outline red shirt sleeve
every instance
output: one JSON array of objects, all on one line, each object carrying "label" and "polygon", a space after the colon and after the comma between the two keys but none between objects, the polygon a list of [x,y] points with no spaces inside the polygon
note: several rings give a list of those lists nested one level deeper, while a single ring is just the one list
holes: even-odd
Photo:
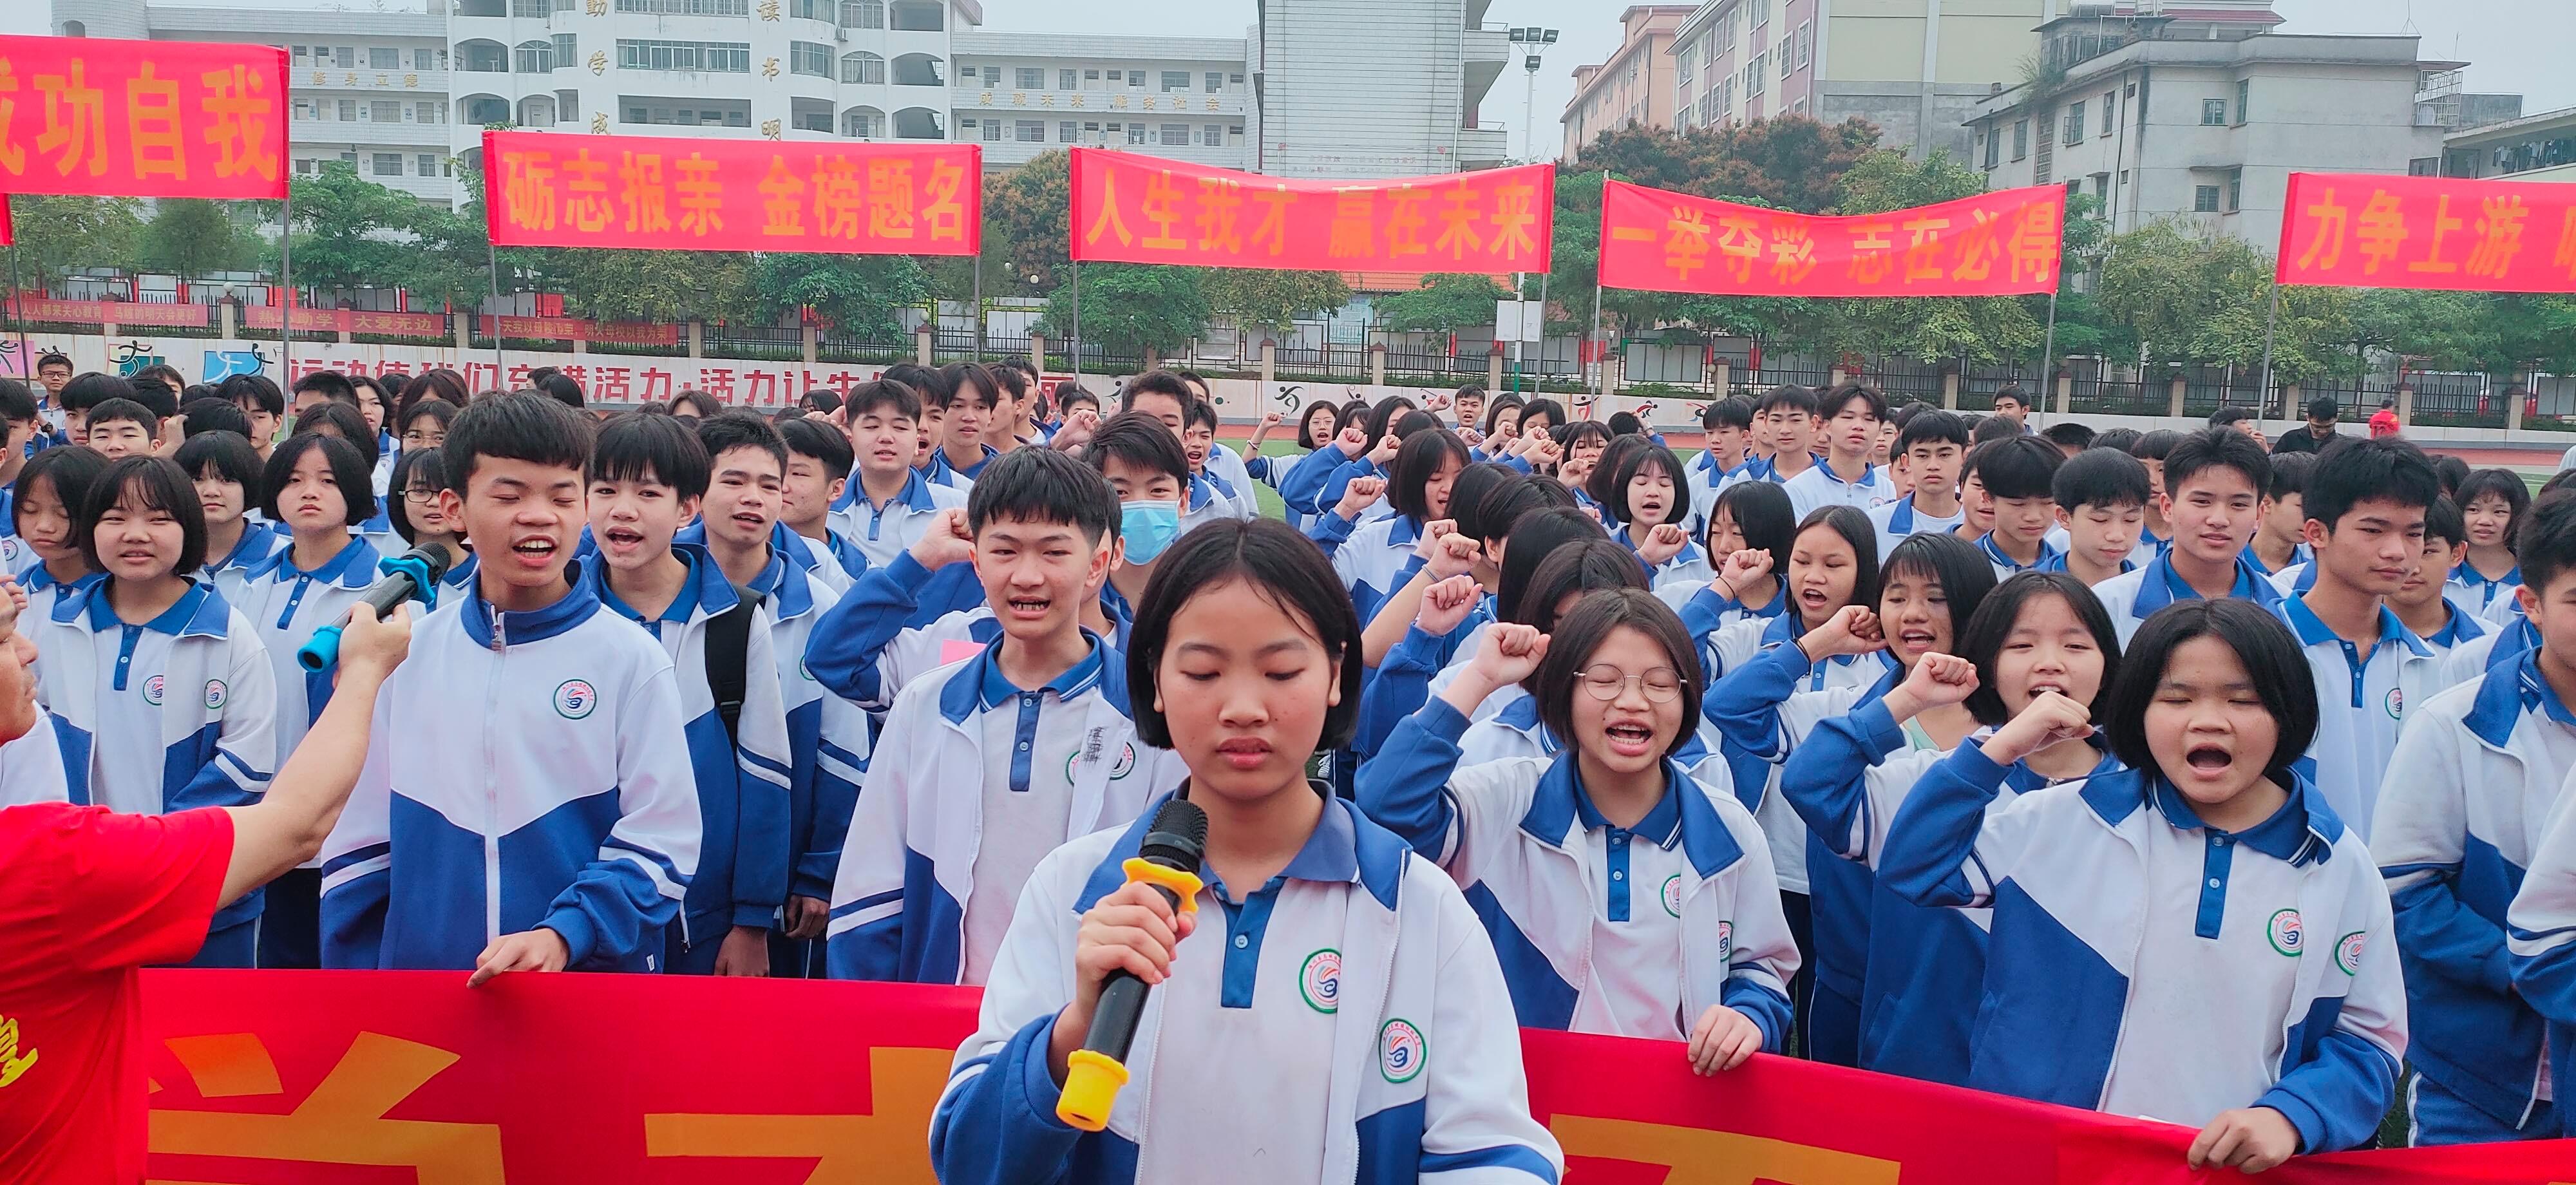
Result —
[{"label": "red shirt sleeve", "polygon": [[48,805],[10,808],[13,826],[0,826],[0,849],[24,871],[47,870],[54,890],[50,904],[57,945],[56,955],[92,971],[185,961],[196,954],[211,922],[233,847],[233,821],[223,808],[207,808],[163,816],[120,815],[102,808]]}]

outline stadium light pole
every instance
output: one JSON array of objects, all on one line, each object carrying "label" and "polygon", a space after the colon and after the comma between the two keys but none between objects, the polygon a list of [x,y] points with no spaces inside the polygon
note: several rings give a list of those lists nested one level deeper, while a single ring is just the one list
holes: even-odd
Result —
[{"label": "stadium light pole", "polygon": [[[1537,27],[1511,27],[1508,33],[1509,42],[1528,48],[1524,58],[1525,76],[1524,148],[1522,160],[1527,163],[1535,162],[1535,126],[1534,107],[1535,81],[1541,68],[1544,48],[1558,41],[1560,30]],[[1513,392],[1518,393],[1525,370],[1523,330],[1521,323],[1513,326]],[[1512,296],[1516,310],[1526,300],[1525,273],[1515,271]]]}]

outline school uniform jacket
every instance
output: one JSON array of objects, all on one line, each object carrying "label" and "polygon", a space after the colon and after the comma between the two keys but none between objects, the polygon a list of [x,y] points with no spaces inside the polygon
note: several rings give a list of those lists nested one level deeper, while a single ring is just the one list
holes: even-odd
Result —
[{"label": "school uniform jacket", "polygon": [[2576,749],[2576,722],[2542,683],[2527,652],[2523,660],[2491,668],[2481,677],[2423,700],[2392,754],[2378,805],[2372,849],[2388,881],[2414,1039],[2408,1055],[2419,1071],[2501,1123],[2518,1127],[2533,1106],[2544,1064],[2544,1020],[2513,986],[2506,931],[2510,907],[2526,879],[2542,826],[2562,800],[2568,753]]},{"label": "school uniform jacket", "polygon": [[[915,680],[893,698],[843,846],[831,903],[827,952],[832,978],[955,984],[962,970],[965,915],[974,898],[973,870],[980,837],[985,763],[1009,755],[984,753],[980,687],[997,653],[990,647]],[[1075,756],[1066,839],[1131,822],[1149,798],[1179,785],[1187,770],[1177,756],[1136,739],[1130,712],[1124,658],[1087,630],[1085,636],[1102,649],[1099,682],[1073,688],[1056,710],[1085,712],[1084,739]]]},{"label": "school uniform jacket", "polygon": [[[917,470],[908,472],[903,488],[881,509],[869,501],[856,471],[851,474],[841,498],[833,505],[827,520],[832,531],[859,549],[873,565],[884,565],[909,548],[924,528],[926,518],[942,509],[965,506],[965,491],[935,482]],[[855,580],[857,571],[847,573]]]},{"label": "school uniform jacket", "polygon": [[[1658,590],[1673,587],[1706,588],[1714,578],[1715,572],[1707,551],[1698,542],[1685,542],[1681,550],[1667,560],[1648,569],[1649,585]],[[1636,553],[1638,549],[1633,537],[1633,527],[1617,527],[1610,530],[1611,537]]]},{"label": "school uniform jacket", "polygon": [[317,569],[307,572],[293,566],[291,542],[274,550],[249,574],[239,606],[261,640],[271,665],[277,697],[274,762],[280,768],[326,706],[337,674],[336,668],[316,672],[304,670],[296,652],[323,626],[341,622],[378,575],[379,555],[363,538],[351,537]]},{"label": "school uniform jacket", "polygon": [[[2148,829],[2198,825],[2171,817],[2178,794],[2140,771],[2123,770],[2026,794],[1989,810],[2002,769],[1971,744],[1925,774],[1891,826],[1880,867],[1881,881],[1917,905],[1992,907],[1989,971],[1971,1045],[1969,1087],[2092,1110],[2106,1098],[2131,993],[2157,969],[2139,964],[2148,907],[2135,890],[2146,882]],[[2406,1044],[2406,1012],[2386,890],[2368,852],[2305,779],[2293,775],[2292,805],[2304,811],[2306,828],[2287,860],[2296,876],[2295,927],[2276,921],[2275,948],[2299,952],[2289,1000],[2211,999],[2208,1008],[2253,1008],[2282,1019],[2284,1047],[2271,1087],[2258,1097],[2227,1104],[2276,1108],[2296,1127],[2303,1152],[2356,1148],[2373,1137],[2391,1102]],[[2211,888],[2201,897],[2202,921],[2214,927],[2224,906],[2230,862],[2279,859],[2204,835]]]},{"label": "school uniform jacket", "polygon": [[2459,601],[2489,623],[2501,626],[2521,615],[2518,591],[2523,586],[2523,577],[2518,563],[2501,577],[2491,580],[2480,574],[2474,566],[2464,561],[2453,569],[2446,582],[2446,594]]},{"label": "school uniform jacket", "polygon": [[[2161,551],[2153,560],[2138,569],[2091,586],[2112,621],[2120,643],[2126,648],[2145,619],[2175,601],[2198,598],[2173,570],[2169,551]],[[2272,581],[2262,575],[2240,555],[2235,562],[2235,577],[2230,596],[2253,601],[2267,609],[2274,609],[2284,594]]]},{"label": "school uniform jacket", "polygon": [[0,808],[44,802],[69,802],[68,784],[56,730],[40,711],[35,726],[19,738],[0,745]]},{"label": "school uniform jacket", "polygon": [[[924,606],[915,598],[941,585],[952,573],[963,570],[971,577],[971,565],[963,562],[932,572],[906,552],[884,567],[869,571],[819,617],[804,655],[808,671],[825,688],[879,717],[890,708],[897,695],[915,680],[995,642],[1002,633],[1000,624],[986,604],[943,612],[925,622]],[[1102,601],[1104,615],[1114,627],[1113,647],[1123,649],[1131,622],[1123,599],[1104,586]]]},{"label": "school uniform jacket", "polygon": [[1307,532],[1330,556],[1363,622],[1373,618],[1380,605],[1399,587],[1408,562],[1416,558],[1415,546],[1424,524],[1408,515],[1390,515],[1357,523],[1328,512],[1317,519]]},{"label": "school uniform jacket", "polygon": [[[1726,759],[1739,797],[1751,796],[1759,805],[1753,808],[1768,842],[1776,875],[1785,892],[1811,894],[1807,841],[1797,815],[1780,793],[1778,758],[1742,760],[1743,749],[1732,750],[1717,720],[1703,711],[1700,727],[1701,741]],[[1700,630],[1717,619],[1709,608],[1721,599],[1712,595],[1694,599],[1682,620],[1698,641],[1705,673],[1710,687],[1770,649],[1798,650],[1801,617],[1792,606],[1770,617],[1746,616],[1704,635]],[[1885,691],[1896,668],[1884,652],[1857,656],[1841,655],[1807,668],[1792,690],[1816,692],[1839,688]],[[1784,587],[1774,603],[1788,607],[1788,593]]]},{"label": "school uniform jacket", "polygon": [[[1269,1091],[1322,1092],[1327,1115],[1318,1185],[1522,1185],[1559,1180],[1563,1157],[1551,1133],[1530,1117],[1510,998],[1491,947],[1453,881],[1341,800],[1327,800],[1353,833],[1346,883],[1290,878],[1281,893],[1341,895],[1348,903],[1339,931],[1263,935],[1265,970],[1310,949],[1336,956],[1297,967],[1303,999],[1283,1005],[1332,1012],[1330,1074],[1321,1082],[1276,1082],[1248,1066],[1240,1097],[1158,1099],[1154,1088],[1162,1038],[1171,1037],[1177,1057],[1190,1056],[1194,1033],[1169,1027],[1160,993],[1149,997],[1125,1065],[1132,1074],[1101,1133],[1082,1133],[1055,1118],[1058,1089],[1046,1067],[1052,1024],[1074,992],[1073,954],[1080,915],[1125,880],[1119,864],[1137,853],[1154,808],[1127,826],[1080,837],[1046,857],[1029,880],[983,995],[978,1031],[960,1048],[933,1118],[930,1149],[937,1176],[948,1185],[1004,1185],[1040,1181],[1093,1185],[1189,1179],[1202,1140],[1225,1138],[1187,1120],[1200,1113],[1257,1116]],[[1202,893],[1202,921],[1222,919],[1211,895]],[[1224,936],[1210,926],[1193,941],[1204,944]],[[1179,958],[1204,954],[1184,942]]]},{"label": "school uniform jacket", "polygon": [[[2547,1021],[2553,1085],[2561,1095],[2559,1109],[2564,1137],[2576,1138],[2576,1109],[2569,1108],[2564,1093],[2576,1087],[2576,812],[2562,807],[2534,845],[2529,872],[2508,913],[2508,939],[2513,987]],[[2562,801],[2570,791],[2561,789]]]},{"label": "school uniform jacket", "polygon": [[2497,665],[2506,664],[2539,647],[2539,631],[2527,618],[2517,617],[2514,622],[2458,642],[2442,659],[2438,681],[2447,687],[2475,680]]},{"label": "school uniform jacket", "polygon": [[569,592],[554,604],[531,612],[498,612],[478,591],[451,599],[417,623],[409,656],[380,692],[368,755],[346,811],[325,845],[321,924],[326,968],[466,969],[493,938],[542,926],[562,935],[574,970],[659,971],[665,929],[675,918],[699,857],[702,826],[678,679],[664,646],[603,608],[576,567]]},{"label": "school uniform jacket", "polygon": [[[1592,937],[1605,903],[1595,901],[1579,822],[1577,772],[1572,756],[1509,759],[1461,769],[1459,740],[1468,728],[1466,718],[1445,702],[1434,701],[1399,727],[1380,756],[1359,770],[1357,802],[1365,813],[1451,872],[1491,936],[1522,1026],[1565,1030],[1576,1014],[1582,985],[1592,982]],[[1655,1035],[1680,1040],[1709,1006],[1724,1003],[1757,1022],[1766,1048],[1776,1053],[1791,1021],[1786,987],[1799,965],[1758,825],[1729,794],[1709,791],[1669,757],[1663,763],[1667,795],[1678,796],[1679,824],[1667,845],[1679,844],[1698,879],[1663,890],[1665,907],[1676,908],[1685,940],[1671,963],[1679,982],[1673,1032]],[[1622,916],[1620,893],[1643,899],[1646,894],[1615,879],[1608,917]]]},{"label": "school uniform jacket", "polygon": [[230,553],[221,557],[210,556],[200,574],[202,578],[211,581],[228,602],[238,606],[250,604],[248,592],[252,580],[266,568],[274,555],[291,547],[292,538],[281,536],[259,524],[246,522],[240,538]]},{"label": "school uniform jacket", "polygon": [[729,737],[708,681],[706,646],[709,621],[739,606],[740,595],[702,544],[674,542],[673,552],[689,565],[688,577],[678,597],[655,620],[639,620],[607,585],[608,566],[599,562],[587,574],[592,594],[611,615],[633,622],[654,638],[670,656],[680,693],[684,738],[699,799],[701,826],[698,866],[689,881],[681,912],[689,947],[722,938],[729,926],[768,927],[783,902],[794,843],[791,837],[793,766],[772,617],[766,605],[755,607],[746,640],[744,697],[735,733]]},{"label": "school uniform jacket", "polygon": [[[249,621],[202,579],[148,624],[128,627],[115,615],[104,578],[57,590],[50,612],[23,614],[19,624],[38,645],[36,698],[47,709],[61,756],[68,800],[75,805],[102,805],[122,813],[160,815],[201,807],[247,805],[262,797],[275,770],[276,693],[268,657]],[[161,774],[154,785],[109,786],[103,780],[102,751],[141,746],[158,753]],[[211,929],[219,930],[258,916],[262,898],[255,892],[216,912]],[[117,657],[111,664],[100,661],[101,634],[113,636]],[[134,736],[130,722],[149,717],[151,731]],[[147,646],[163,653],[157,667],[142,650]],[[167,638],[166,647],[155,646],[154,633]]]},{"label": "school uniform jacket", "polygon": [[1328,482],[1344,464],[1354,460],[1343,455],[1337,446],[1328,444],[1296,459],[1279,482],[1279,491],[1290,515],[1290,524],[1303,530],[1310,526],[1312,518],[1331,511],[1340,491],[1335,489],[1333,501],[1323,498]]}]

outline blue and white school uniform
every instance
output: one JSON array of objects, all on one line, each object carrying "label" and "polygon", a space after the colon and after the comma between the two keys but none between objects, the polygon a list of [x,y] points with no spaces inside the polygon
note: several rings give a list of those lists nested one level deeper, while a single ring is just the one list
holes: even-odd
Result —
[{"label": "blue and white school uniform", "polygon": [[[1687,541],[1673,557],[1648,569],[1649,584],[1657,590],[1675,586],[1704,590],[1714,578],[1715,572],[1706,550],[1697,542]],[[1634,524],[1612,527],[1609,536],[1635,552],[1639,549],[1633,538]]]},{"label": "blue and white school uniform", "polygon": [[379,556],[365,540],[352,537],[316,570],[306,571],[293,566],[291,545],[276,549],[250,578],[239,606],[253,625],[270,661],[277,698],[273,768],[280,768],[327,705],[337,671],[308,672],[299,664],[298,651],[321,627],[342,622],[378,574]]},{"label": "blue and white school uniform", "polygon": [[51,619],[63,599],[73,596],[103,581],[104,573],[90,573],[67,585],[56,581],[47,567],[39,561],[20,576],[21,586],[29,598],[29,606],[20,613],[20,621],[39,622]]},{"label": "blue and white school uniform", "polygon": [[2305,1152],[2343,1151],[2369,1142],[2390,1106],[2406,1045],[2406,1009],[2387,891],[2368,852],[2305,779],[2293,774],[2286,803],[2268,819],[2237,834],[2206,827],[2179,793],[2154,773],[2126,769],[1993,803],[2004,769],[1967,744],[1922,776],[1888,832],[1880,881],[1920,906],[1992,907],[1985,994],[1972,1036],[1968,1086],[1997,1093],[2202,1128],[2226,1109],[2269,1106],[2290,1120]]},{"label": "blue and white school uniform", "polygon": [[[780,522],[773,525],[770,542],[773,552],[783,556],[817,585],[836,594],[846,591],[851,582],[871,566],[865,554],[836,530],[826,525],[826,539],[809,539]],[[703,526],[695,523],[691,528],[684,528],[682,536],[703,543]],[[685,534],[693,529],[699,533],[695,537]]]},{"label": "blue and white school uniform", "polygon": [[2408,712],[2441,689],[2438,657],[2383,605],[2377,610],[2377,637],[2366,650],[2340,638],[2307,607],[2303,597],[2290,597],[2273,606],[2300,643],[2313,677],[2319,712],[2317,729],[2302,768],[2334,809],[2366,843],[2371,837],[2371,822],[2391,755],[2404,728]]},{"label": "blue and white school uniform", "polygon": [[735,730],[729,735],[708,679],[706,641],[709,622],[739,606],[740,595],[701,543],[675,542],[671,551],[689,568],[678,595],[659,613],[648,617],[625,604],[610,586],[605,562],[585,573],[604,613],[635,623],[658,642],[671,660],[679,688],[685,741],[702,824],[698,863],[683,897],[681,915],[667,937],[665,970],[710,973],[721,940],[732,926],[768,928],[783,903],[794,841],[791,835],[793,762],[771,615],[766,606],[755,606],[745,643],[743,700]]},{"label": "blue and white school uniform", "polygon": [[[47,709],[63,763],[68,801],[129,814],[160,815],[201,807],[247,805],[263,795],[274,772],[277,698],[269,659],[251,622],[205,582],[195,580],[175,603],[144,625],[125,625],[111,606],[110,581],[97,579],[61,592],[46,615],[23,614],[18,625],[38,646],[36,697]],[[249,967],[263,898],[256,891],[215,912],[199,965]]]},{"label": "blue and white school uniform", "polygon": [[[1803,632],[1800,616],[1793,608],[1774,617],[1742,619],[1707,636],[1696,635],[1706,676],[1711,686],[1767,649],[1792,648]],[[1806,844],[1795,812],[1779,794],[1777,766],[1760,772],[1763,782],[1756,814],[1768,839],[1776,877],[1784,892],[1810,894]],[[1883,651],[1859,656],[1842,655],[1813,666],[1797,681],[1797,690],[1816,692],[1837,688],[1869,688],[1882,682],[1896,667]],[[1724,754],[1727,742],[1714,723],[1703,713],[1700,734],[1707,747]],[[1731,767],[1740,796],[1754,794],[1748,771]]]},{"label": "blue and white school uniform", "polygon": [[392,472],[401,455],[398,443],[389,431],[380,432],[377,443],[377,457],[371,473],[372,492],[380,502],[389,495]]},{"label": "blue and white school uniform", "polygon": [[[2142,526],[2139,539],[2123,562],[2123,572],[2133,571],[2153,561],[2169,545],[2169,540],[2158,540],[2147,534]],[[2061,553],[2072,550],[2071,532],[2065,526],[2052,526],[2043,537],[2047,546]],[[2064,571],[2062,555],[2054,567],[2042,567],[2042,571]]]},{"label": "blue and white school uniform", "polygon": [[553,605],[527,612],[499,612],[476,590],[445,601],[416,624],[409,656],[380,691],[367,758],[344,815],[323,848],[322,936],[325,967],[464,970],[498,936],[543,927],[562,935],[572,970],[660,971],[665,939],[698,861],[702,826],[680,688],[669,653],[652,636],[603,609],[576,565],[566,570],[571,589]]},{"label": "blue and white school uniform", "polygon": [[2447,594],[2489,622],[2500,625],[2509,623],[2512,617],[2519,615],[2517,594],[2524,581],[2518,563],[2504,575],[2490,580],[2469,563],[2464,561],[2453,569],[2447,583]]},{"label": "blue and white school uniform", "polygon": [[1775,459],[1749,454],[1743,462],[1714,479],[1714,490],[1721,493],[1727,488],[1742,481],[1755,480],[1779,483],[1782,479],[1778,476]]},{"label": "blue and white school uniform", "polygon": [[[2285,597],[2307,593],[2313,587],[2317,578],[2317,571],[2313,561],[2290,564],[2268,576],[2274,587]],[[2258,570],[2262,567],[2258,561],[2252,560],[2249,555],[2248,562]]]},{"label": "blue and white school uniform", "polygon": [[[1457,740],[1460,767],[1476,767],[1499,761],[1522,759],[1552,760],[1564,752],[1564,744],[1539,717],[1537,699],[1524,691],[1514,696],[1501,696],[1506,702],[1496,711],[1472,715],[1467,729]],[[1749,813],[1757,802],[1738,792],[1727,763],[1694,732],[1670,756],[1670,760],[1709,794],[1736,798]]]},{"label": "blue and white school uniform", "polygon": [[1255,478],[1242,455],[1224,442],[1212,442],[1208,455],[1203,464],[1203,475],[1215,480],[1220,490],[1238,503],[1241,509],[1240,517],[1249,518],[1258,516],[1258,505],[1254,494]]},{"label": "blue and white school uniform", "polygon": [[1807,469],[1782,483],[1784,492],[1789,496],[1795,521],[1803,522],[1808,514],[1821,507],[1841,505],[1864,510],[1895,498],[1897,494],[1892,479],[1879,467],[1866,463],[1860,476],[1849,480],[1836,473],[1829,462],[1821,458]]},{"label": "blue and white school uniform", "polygon": [[229,603],[239,606],[248,605],[250,587],[257,575],[268,567],[272,558],[291,547],[291,537],[282,536],[260,524],[245,522],[240,538],[228,554],[218,557],[210,555],[199,576],[213,584]]},{"label": "blue and white school uniform", "polygon": [[1692,457],[1685,467],[1685,477],[1691,510],[1686,525],[1694,539],[1704,539],[1725,471],[1718,469],[1713,452],[1703,449]]},{"label": "blue and white school uniform", "polygon": [[[872,570],[825,611],[805,650],[805,667],[821,685],[872,714],[882,714],[912,681],[998,641],[1003,629],[987,604],[946,612],[924,623],[919,596],[940,586],[949,567],[934,573],[907,553],[882,569]],[[1112,647],[1123,647],[1133,621],[1122,597],[1105,584],[1100,605],[1113,630]]]},{"label": "blue and white school uniform", "polygon": [[[2034,559],[2026,564],[2013,558],[2000,547],[1994,534],[1990,532],[1976,539],[1974,545],[1992,566],[1997,581],[2001,582],[2021,573],[2033,571],[2047,571],[2051,562],[2063,565],[2063,554],[2050,547],[2044,538]],[[1887,553],[1881,552],[1879,559],[1884,562]]]},{"label": "blue and white school uniform", "polygon": [[2525,652],[2537,650],[2540,644],[2539,630],[2526,618],[2517,616],[2513,622],[2460,642],[2443,658],[2440,669],[2440,682],[2447,687],[2475,680],[2497,665],[2515,661]]},{"label": "blue and white school uniform", "polygon": [[1774,595],[1762,605],[1749,607],[1726,595],[1717,584],[1711,583],[1695,589],[1683,584],[1669,584],[1655,590],[1655,594],[1680,616],[1687,631],[1695,638],[1704,637],[1746,618],[1772,619],[1787,613],[1791,599],[1783,582],[1775,588]]},{"label": "blue and white school uniform", "polygon": [[[2561,788],[2562,805],[2533,846],[2529,870],[2508,911],[2508,947],[2513,988],[2546,1022],[2550,1080],[2555,1083],[2576,1083],[2576,810],[2562,809],[2569,791]],[[2560,1135],[2576,1138],[2576,1108],[2559,1108]]]},{"label": "blue and white school uniform", "polygon": [[[2453,650],[2466,643],[2493,633],[2498,627],[2483,621],[2446,596],[2443,602],[2445,613],[2444,625],[2431,633],[2418,636],[2433,650],[2437,660],[2445,659]],[[2450,686],[2442,677],[2441,664],[2437,663],[2436,682],[2438,686]]]},{"label": "blue and white school uniform", "polygon": [[39,803],[61,803],[69,801],[68,782],[56,731],[49,720],[40,718],[37,724],[21,737],[0,745],[0,808]]},{"label": "blue and white school uniform", "polygon": [[2267,576],[2275,576],[2295,566],[2314,565],[2314,556],[2312,548],[2304,543],[2295,544],[2290,558],[2278,570],[2265,563],[2251,543],[2243,551],[2243,557],[2257,572]]},{"label": "blue and white school uniform", "polygon": [[2408,1056],[2419,1072],[2407,1105],[2415,1144],[2486,1142],[2557,1135],[2544,1019],[2512,985],[2506,926],[2516,892],[2525,884],[2543,824],[2562,803],[2566,774],[2576,767],[2576,717],[2540,675],[2532,652],[2430,697],[2417,707],[2388,764],[2370,842],[2389,887],[2413,1034]]},{"label": "blue and white school uniform", "polygon": [[[2145,619],[2175,601],[2200,599],[2200,595],[2173,570],[2169,553],[2161,553],[2144,567],[2091,586],[2112,621],[2121,645],[2126,648]],[[2240,555],[2235,564],[2235,577],[2229,596],[2253,601],[2268,609],[2280,602],[2283,594],[2273,583],[2256,572]]]},{"label": "blue and white school uniform", "polygon": [[859,549],[873,567],[887,564],[917,541],[931,518],[944,509],[966,505],[964,491],[928,480],[916,470],[907,476],[904,486],[881,506],[869,501],[857,472],[852,474],[839,501],[834,504],[827,520],[833,533]]},{"label": "blue and white school uniform", "polygon": [[1897,544],[1916,534],[1951,533],[1964,522],[1964,505],[1958,506],[1949,516],[1934,516],[1920,511],[1915,507],[1913,494],[1868,508],[1866,512],[1877,532],[1878,556],[1882,563]]},{"label": "blue and white school uniform", "polygon": [[1178,532],[1184,535],[1198,527],[1220,521],[1237,521],[1254,517],[1214,473],[1204,473],[1190,478],[1182,502]]},{"label": "blue and white school uniform", "polygon": [[[1326,488],[1344,464],[1355,460],[1344,455],[1337,446],[1328,444],[1296,459],[1279,479],[1278,488],[1292,525],[1303,531],[1312,525],[1312,520],[1318,515],[1331,512],[1334,502],[1323,498]],[[1275,471],[1279,462],[1274,459],[1270,463]]]},{"label": "blue and white school uniform", "polygon": [[944,448],[933,448],[924,477],[932,482],[971,490],[971,484],[1001,453],[991,445],[979,445],[982,454],[971,464],[959,466],[949,460]]},{"label": "blue and white school uniform", "polygon": [[1022,889],[1047,852],[1074,838],[1132,821],[1148,800],[1180,784],[1187,772],[1177,755],[1145,745],[1133,732],[1123,656],[1087,630],[1087,657],[1036,690],[1016,687],[1000,672],[997,646],[944,666],[903,688],[888,711],[844,844],[831,903],[827,954],[832,978],[975,984],[985,983]]},{"label": "blue and white school uniform", "polygon": [[1407,563],[1416,558],[1416,546],[1424,525],[1409,515],[1393,515],[1356,523],[1331,512],[1320,516],[1306,534],[1326,549],[1363,622],[1373,618],[1380,604],[1402,584]]},{"label": "blue and white school uniform", "polygon": [[1448,869],[1484,922],[1506,971],[1516,1015],[1525,1027],[1683,1040],[1708,1006],[1724,1003],[1757,1022],[1766,1050],[1777,1052],[1791,1020],[1787,986],[1799,964],[1759,827],[1733,796],[1709,791],[1669,758],[1662,763],[1665,793],[1634,828],[1612,824],[1590,803],[1573,756],[1513,759],[1460,768],[1467,719],[1444,701],[1433,701],[1399,727],[1378,756],[1358,773],[1358,802],[1366,814]]},{"label": "blue and white school uniform", "polygon": [[1233,902],[1208,868],[1197,905],[1204,933],[1177,947],[1170,975],[1149,997],[1124,1064],[1132,1075],[1100,1133],[1082,1133],[1055,1118],[1059,1092],[1047,1065],[1053,1023],[1075,992],[1073,954],[1080,915],[1125,880],[1120,863],[1136,855],[1153,810],[1126,827],[1079,837],[1046,857],[1031,877],[983,995],[978,1031],[961,1046],[931,1124],[931,1159],[947,1185],[1010,1185],[1043,1180],[1088,1185],[1188,1180],[1324,1185],[1403,1180],[1484,1185],[1555,1183],[1563,1157],[1549,1131],[1530,1117],[1511,1001],[1494,953],[1455,882],[1342,801],[1327,798],[1318,827],[1279,875]]}]

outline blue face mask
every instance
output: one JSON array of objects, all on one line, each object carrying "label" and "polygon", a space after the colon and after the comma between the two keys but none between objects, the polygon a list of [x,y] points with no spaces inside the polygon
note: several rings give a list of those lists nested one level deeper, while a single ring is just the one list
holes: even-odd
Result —
[{"label": "blue face mask", "polygon": [[1150,564],[1165,551],[1179,533],[1180,505],[1177,500],[1138,500],[1123,503],[1121,531],[1127,563]]}]

